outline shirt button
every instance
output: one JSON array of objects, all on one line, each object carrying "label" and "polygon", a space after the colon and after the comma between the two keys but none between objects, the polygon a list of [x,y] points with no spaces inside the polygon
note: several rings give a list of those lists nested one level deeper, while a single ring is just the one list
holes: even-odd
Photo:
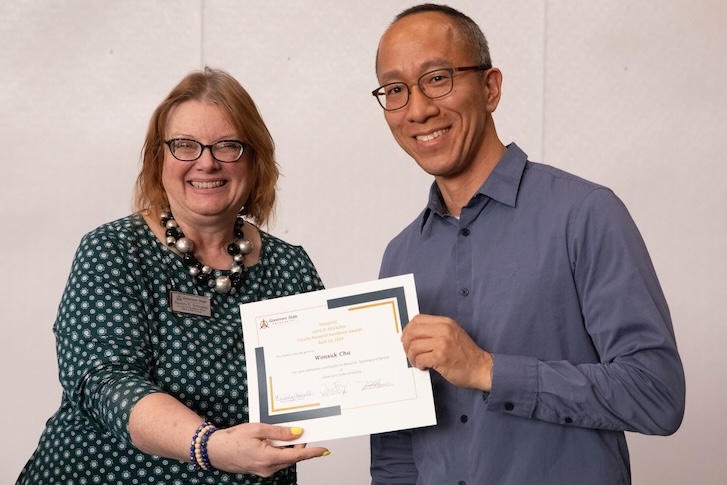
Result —
[{"label": "shirt button", "polygon": [[460,234],[466,237],[467,236],[470,234],[470,230],[466,228],[460,230]]},{"label": "shirt button", "polygon": [[464,480],[460,480],[458,483],[458,485],[466,485],[466,482]]},{"label": "shirt button", "polygon": [[514,408],[514,404],[510,402],[505,403],[505,406],[504,406],[507,411],[512,411]]},{"label": "shirt button", "polygon": [[564,420],[566,424],[571,424],[573,423],[573,419],[570,417],[566,417]]},{"label": "shirt button", "polygon": [[460,420],[462,423],[466,423],[468,420],[468,416],[463,414],[463,415],[460,416]]},{"label": "shirt button", "polygon": [[464,288],[460,290],[461,295],[464,296],[468,296],[469,294],[469,290],[468,288]]}]

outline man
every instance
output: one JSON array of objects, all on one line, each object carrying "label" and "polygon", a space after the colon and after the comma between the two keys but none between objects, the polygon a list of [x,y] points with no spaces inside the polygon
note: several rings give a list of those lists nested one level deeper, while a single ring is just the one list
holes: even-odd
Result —
[{"label": "man", "polygon": [[470,18],[449,7],[427,4],[404,10],[382,36],[377,53],[377,77],[382,86],[373,92],[384,109],[384,116],[397,142],[434,180],[426,209],[388,245],[382,261],[380,277],[414,273],[422,313],[410,321],[401,338],[410,363],[420,369],[431,369],[438,425],[371,436],[373,484],[499,484],[628,484],[632,480],[624,431],[663,435],[675,433],[684,415],[685,384],[668,308],[641,236],[623,204],[610,190],[551,167],[528,161],[525,153],[515,144],[504,146],[498,138],[492,115],[500,100],[502,73],[492,66],[484,34]]}]

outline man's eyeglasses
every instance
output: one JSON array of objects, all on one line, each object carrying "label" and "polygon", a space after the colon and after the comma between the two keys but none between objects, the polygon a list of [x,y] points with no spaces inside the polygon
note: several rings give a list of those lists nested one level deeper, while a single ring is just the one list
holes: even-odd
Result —
[{"label": "man's eyeglasses", "polygon": [[214,159],[220,162],[234,162],[240,159],[248,145],[236,140],[223,140],[210,145],[205,145],[195,140],[183,138],[176,138],[164,142],[169,148],[171,153],[177,160],[184,161],[194,161],[200,158],[205,148],[209,149]]},{"label": "man's eyeglasses", "polygon": [[[439,69],[425,73],[418,79],[417,84],[424,95],[432,99],[442,97],[450,93],[453,88],[453,80],[455,72],[473,71],[485,71],[491,68],[491,65],[479,65],[477,66],[471,66]],[[386,84],[372,91],[372,95],[376,98],[383,109],[389,111],[397,110],[407,105],[410,97],[410,86],[403,82],[395,82]]]}]

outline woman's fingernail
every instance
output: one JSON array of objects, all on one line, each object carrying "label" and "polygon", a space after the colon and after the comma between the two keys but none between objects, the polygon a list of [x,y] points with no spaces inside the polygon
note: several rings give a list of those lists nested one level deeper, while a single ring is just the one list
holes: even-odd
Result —
[{"label": "woman's fingernail", "polygon": [[328,456],[332,453],[328,450],[327,450],[321,455],[324,456]]},{"label": "woman's fingernail", "polygon": [[300,435],[303,433],[303,429],[300,427],[291,427],[290,430],[292,434],[296,435]]}]

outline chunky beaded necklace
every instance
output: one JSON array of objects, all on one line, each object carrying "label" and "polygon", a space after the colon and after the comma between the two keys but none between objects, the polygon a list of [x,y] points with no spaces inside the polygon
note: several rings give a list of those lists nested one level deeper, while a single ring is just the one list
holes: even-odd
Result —
[{"label": "chunky beaded necklace", "polygon": [[161,213],[161,225],[166,231],[166,242],[169,247],[177,249],[182,255],[184,263],[189,267],[189,272],[199,284],[205,287],[214,289],[217,293],[224,294],[228,293],[233,294],[239,291],[242,284],[245,268],[243,263],[245,255],[250,253],[253,248],[252,242],[244,238],[243,229],[244,221],[242,211],[237,215],[234,225],[234,233],[235,239],[227,246],[227,251],[233,258],[229,276],[222,274],[215,275],[211,267],[200,262],[194,253],[194,245],[193,241],[185,237],[184,233],[175,220],[169,207]]}]

